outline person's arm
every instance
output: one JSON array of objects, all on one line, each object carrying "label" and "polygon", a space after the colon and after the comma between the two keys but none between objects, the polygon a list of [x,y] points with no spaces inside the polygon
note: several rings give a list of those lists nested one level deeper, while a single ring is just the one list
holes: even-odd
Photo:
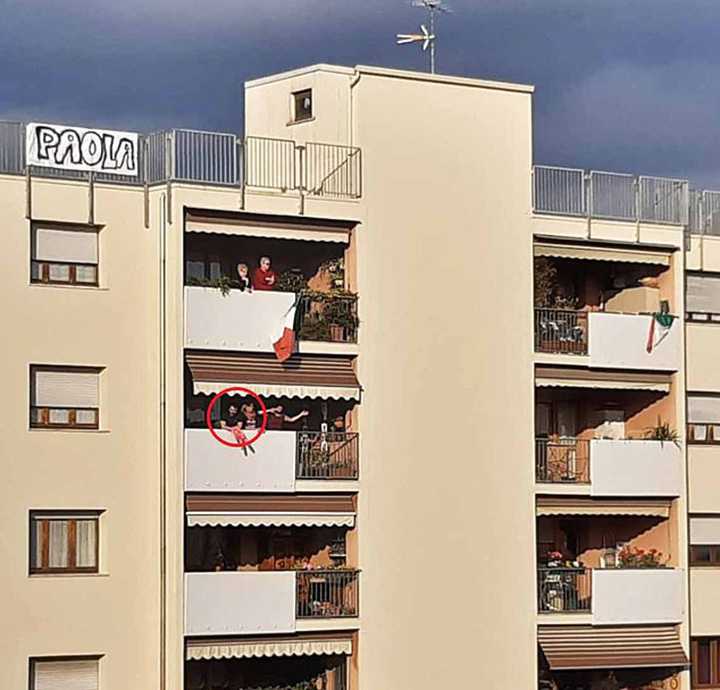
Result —
[{"label": "person's arm", "polygon": [[270,286],[274,285],[276,281],[276,274],[273,270],[267,275],[266,280],[267,284]]},{"label": "person's arm", "polygon": [[221,429],[225,429],[228,428],[226,421],[221,419],[220,422],[220,427]]},{"label": "person's arm", "polygon": [[309,411],[308,410],[304,410],[292,417],[291,417],[287,415],[284,416],[284,421],[290,423],[294,422],[300,419],[309,415]]}]

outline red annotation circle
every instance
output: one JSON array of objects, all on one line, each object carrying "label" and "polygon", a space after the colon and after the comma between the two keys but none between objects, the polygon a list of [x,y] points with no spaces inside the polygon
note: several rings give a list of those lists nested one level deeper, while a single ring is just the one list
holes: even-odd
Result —
[{"label": "red annotation circle", "polygon": [[[237,448],[241,448],[249,446],[257,440],[265,431],[267,424],[267,411],[266,406],[260,397],[254,391],[241,387],[231,387],[223,390],[216,394],[211,401],[208,407],[206,415],[206,423],[208,428],[215,439],[224,445]],[[220,398],[227,393],[236,391],[242,392],[251,396],[258,402],[262,410],[262,423],[256,434],[250,439],[244,442],[232,443],[222,439],[212,427],[211,414],[213,407]]]}]

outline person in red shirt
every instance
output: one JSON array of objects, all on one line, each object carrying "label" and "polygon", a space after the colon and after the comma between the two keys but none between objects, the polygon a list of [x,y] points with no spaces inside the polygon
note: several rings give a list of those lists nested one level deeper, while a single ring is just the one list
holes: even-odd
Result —
[{"label": "person in red shirt", "polygon": [[252,280],[252,286],[254,290],[267,291],[274,290],[276,285],[277,278],[276,274],[271,268],[271,261],[269,257],[264,256],[259,259],[259,266],[254,270]]}]

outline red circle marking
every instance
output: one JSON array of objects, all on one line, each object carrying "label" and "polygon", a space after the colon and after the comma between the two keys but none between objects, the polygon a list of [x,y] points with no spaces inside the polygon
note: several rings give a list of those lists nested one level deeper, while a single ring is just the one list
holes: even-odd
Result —
[{"label": "red circle marking", "polygon": [[[208,407],[206,415],[206,423],[208,428],[215,439],[224,445],[236,448],[240,448],[248,446],[255,442],[265,431],[267,423],[267,410],[266,406],[262,400],[256,393],[249,389],[241,387],[231,387],[223,390],[216,394],[211,401]],[[211,416],[212,409],[216,402],[224,395],[236,391],[240,391],[250,395],[259,403],[263,413],[263,420],[260,428],[254,436],[246,442],[234,443],[229,442],[221,438],[212,427]]]}]

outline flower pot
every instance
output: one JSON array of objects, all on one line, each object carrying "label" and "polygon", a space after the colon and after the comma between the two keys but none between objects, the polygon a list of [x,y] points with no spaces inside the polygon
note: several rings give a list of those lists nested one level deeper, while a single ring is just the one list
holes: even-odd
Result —
[{"label": "flower pot", "polygon": [[336,342],[344,342],[344,330],[342,326],[332,324],[329,328],[330,332],[331,341]]}]

